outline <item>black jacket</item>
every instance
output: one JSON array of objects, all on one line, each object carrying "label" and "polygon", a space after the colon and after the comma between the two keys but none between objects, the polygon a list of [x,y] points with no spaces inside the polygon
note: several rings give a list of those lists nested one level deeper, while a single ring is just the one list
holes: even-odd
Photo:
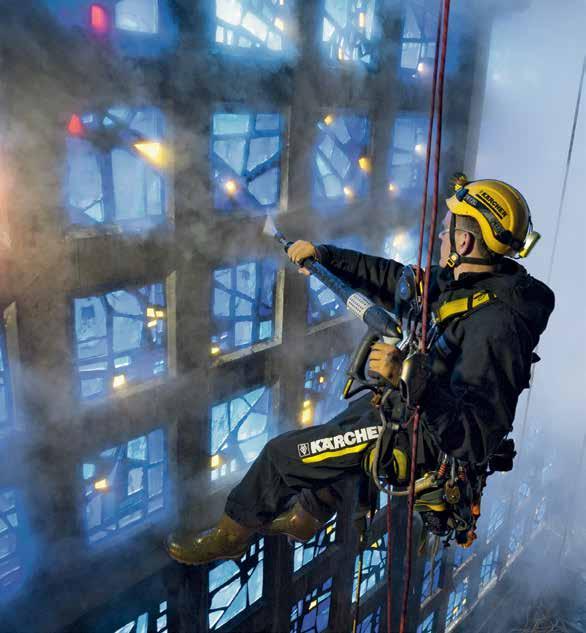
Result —
[{"label": "black jacket", "polygon": [[[448,322],[443,330],[442,345],[435,345],[430,352],[432,374],[422,402],[422,423],[437,448],[459,459],[478,464],[484,462],[511,430],[519,395],[529,384],[533,351],[554,307],[554,294],[546,285],[529,275],[524,268],[511,259],[504,259],[494,273],[464,273],[455,281],[451,270],[434,267],[431,274],[430,297],[431,310],[435,310],[446,301],[470,295],[480,290],[493,291],[497,299],[478,308],[467,315]],[[320,262],[352,287],[363,292],[376,302],[390,309],[394,309],[394,293],[403,265],[397,262],[329,245],[321,245],[317,247]]]}]

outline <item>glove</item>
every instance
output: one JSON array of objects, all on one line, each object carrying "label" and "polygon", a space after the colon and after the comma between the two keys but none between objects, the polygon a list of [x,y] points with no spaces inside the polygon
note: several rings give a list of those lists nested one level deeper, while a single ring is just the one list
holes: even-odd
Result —
[{"label": "glove", "polygon": [[[288,256],[293,263],[300,265],[305,259],[312,258],[317,260],[319,259],[317,251],[314,245],[310,242],[302,240],[298,240],[289,247],[287,251]],[[306,275],[310,274],[308,270],[302,267],[300,267],[299,272]]]}]

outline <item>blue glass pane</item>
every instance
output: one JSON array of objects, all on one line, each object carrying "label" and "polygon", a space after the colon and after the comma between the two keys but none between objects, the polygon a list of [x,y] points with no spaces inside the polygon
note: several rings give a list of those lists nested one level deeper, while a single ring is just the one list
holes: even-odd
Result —
[{"label": "blue glass pane", "polygon": [[447,628],[454,624],[459,619],[466,609],[468,589],[468,578],[466,578],[458,582],[454,591],[450,593],[447,610],[445,627]]},{"label": "blue glass pane", "polygon": [[163,429],[157,429],[144,436],[140,436],[106,451],[87,461],[82,465],[85,523],[87,539],[91,545],[128,532],[130,528],[139,526],[158,513],[161,517],[166,503],[167,481],[167,458]]},{"label": "blue glass pane", "polygon": [[533,528],[536,529],[542,524],[545,517],[546,509],[546,500],[544,496],[538,503],[534,515],[533,524]]},{"label": "blue glass pane", "polygon": [[168,0],[120,0],[108,3],[98,3],[91,0],[40,0],[50,12],[51,17],[67,28],[83,29],[97,37],[95,38],[123,54],[134,57],[156,57],[177,45],[178,31],[177,22]]},{"label": "blue glass pane", "polygon": [[257,457],[266,443],[276,432],[276,422],[273,417],[272,408],[272,390],[267,387],[261,387],[212,406],[210,416],[210,446],[211,464],[210,477],[211,481],[221,480],[231,473],[240,472]]},{"label": "blue glass pane", "polygon": [[433,627],[435,616],[435,612],[433,612],[418,626],[417,633],[433,633]]},{"label": "blue glass pane", "polygon": [[208,573],[209,606],[208,615],[209,630],[214,631],[221,627],[260,599],[263,593],[264,541],[262,537],[258,542],[255,542],[241,558],[235,561],[226,561],[214,564]]},{"label": "blue glass pane", "polygon": [[314,148],[312,169],[313,173],[312,201],[315,208],[337,208],[354,202],[365,197],[369,189],[369,174],[371,170],[370,154],[370,124],[367,117],[349,114],[328,114],[317,125],[316,143]]},{"label": "blue glass pane", "polygon": [[77,348],[77,371],[80,383],[80,394],[82,399],[89,399],[107,395],[115,391],[124,390],[128,385],[144,382],[167,372],[167,338],[165,289],[161,282],[140,288],[115,291],[98,296],[74,299],[75,340]]},{"label": "blue glass pane", "polygon": [[368,614],[357,626],[356,633],[379,633],[381,627],[382,607],[379,606],[375,611]]},{"label": "blue glass pane", "polygon": [[14,594],[22,585],[26,578],[31,546],[30,537],[25,528],[22,505],[19,493],[15,489],[0,488],[0,604]]},{"label": "blue glass pane", "polygon": [[[382,538],[370,545],[362,554],[362,569],[360,589],[360,596],[361,598],[369,591],[385,581],[386,575],[387,545],[388,537],[386,533]],[[356,592],[357,588],[361,555],[357,554],[355,561],[355,565],[352,595],[352,601],[356,602]]]},{"label": "blue glass pane", "polygon": [[480,575],[480,579],[479,592],[486,588],[489,583],[496,577],[498,568],[499,554],[500,545],[498,545],[490,551],[488,555],[486,555],[482,561]]},{"label": "blue glass pane", "polygon": [[470,548],[465,548],[457,545],[454,551],[453,566],[456,569],[460,567],[471,558],[471,557],[475,552],[477,548],[473,544]]},{"label": "blue glass pane", "polygon": [[497,532],[504,523],[506,512],[506,504],[504,499],[497,499],[493,504],[490,511],[487,528],[487,541],[492,540]]},{"label": "blue glass pane", "polygon": [[375,0],[325,0],[324,13],[322,28],[322,40],[328,59],[343,63],[361,62],[368,67],[375,67],[377,59],[375,7]]},{"label": "blue glass pane", "polygon": [[3,323],[0,323],[0,441],[13,427],[12,402],[12,395],[11,384],[8,361],[8,357],[6,345],[6,336]]},{"label": "blue glass pane", "polygon": [[216,355],[236,349],[248,347],[257,342],[271,339],[274,334],[274,301],[276,289],[276,265],[270,260],[240,264],[231,268],[219,269],[213,272],[212,305],[212,323],[211,354]]},{"label": "blue glass pane", "polygon": [[508,550],[508,554],[509,558],[510,558],[517,554],[519,551],[523,542],[523,537],[524,537],[526,518],[517,518],[513,524],[509,540]]},{"label": "blue glass pane", "polygon": [[166,221],[166,196],[167,178],[164,172],[169,155],[163,114],[155,108],[112,108],[81,115],[73,115],[68,126],[65,195],[71,223],[75,225],[92,226],[103,224],[114,224],[126,231],[142,231]]},{"label": "blue glass pane", "polygon": [[334,515],[315,536],[305,543],[297,542],[294,543],[294,572],[296,572],[325,552],[330,545],[335,542],[336,536],[336,515]]},{"label": "blue glass pane", "polygon": [[[400,70],[406,77],[421,80],[431,81],[434,66],[437,31],[437,24],[440,6],[435,0],[407,0],[404,4],[404,17],[401,43]],[[451,75],[461,67],[462,59],[462,36],[467,30],[465,15],[459,16],[455,11],[450,16],[450,33],[446,63],[446,74]]]},{"label": "blue glass pane", "polygon": [[282,139],[282,117],[277,113],[215,113],[212,120],[211,155],[211,168],[215,208],[226,212],[240,209],[269,211],[278,207],[280,196],[280,170]]},{"label": "blue glass pane", "polygon": [[415,202],[420,205],[424,187],[425,163],[428,132],[428,116],[421,114],[401,113],[396,118],[393,131],[392,141],[389,152],[389,180],[388,187],[391,200],[398,197],[404,199],[415,198]]},{"label": "blue glass pane", "polygon": [[243,54],[248,57],[252,53],[257,59],[264,56],[281,58],[289,55],[294,51],[293,38],[296,28],[293,22],[294,0],[215,0],[216,10],[216,22],[215,41],[235,53]]},{"label": "blue glass pane", "polygon": [[301,600],[294,603],[291,610],[289,633],[320,633],[327,629],[329,621],[329,614],[331,603],[331,596],[332,578],[328,578],[322,585],[317,587],[311,591]]},{"label": "blue glass pane", "polygon": [[433,595],[439,587],[439,583],[441,571],[443,552],[441,546],[434,555],[431,547],[424,565],[424,570],[421,593],[421,603],[422,603]]},{"label": "blue glass pane", "polygon": [[[148,611],[141,613],[132,620],[115,630],[115,633],[155,633],[167,633],[167,601],[150,604]],[[121,617],[111,611],[107,614],[107,619],[108,625],[104,624],[103,631],[107,627],[112,630],[111,621],[120,621]],[[148,626],[151,622],[151,627]]]}]

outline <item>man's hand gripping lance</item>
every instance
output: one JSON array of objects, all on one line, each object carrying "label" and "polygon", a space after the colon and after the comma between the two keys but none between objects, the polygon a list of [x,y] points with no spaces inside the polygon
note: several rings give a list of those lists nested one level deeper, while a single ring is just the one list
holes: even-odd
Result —
[{"label": "man's hand gripping lance", "polygon": [[[349,311],[360,319],[368,326],[368,330],[353,354],[348,371],[348,378],[342,396],[347,399],[364,390],[371,390],[380,396],[390,387],[388,381],[381,377],[373,380],[368,379],[366,369],[369,355],[372,345],[380,340],[393,345],[401,352],[407,351],[412,339],[411,333],[403,330],[399,319],[391,312],[375,304],[368,298],[350,287],[329,271],[315,259],[309,258],[299,264],[316,277],[344,302]],[[264,228],[264,233],[273,237],[281,244],[286,252],[293,243],[287,239],[275,226],[269,215]]]}]

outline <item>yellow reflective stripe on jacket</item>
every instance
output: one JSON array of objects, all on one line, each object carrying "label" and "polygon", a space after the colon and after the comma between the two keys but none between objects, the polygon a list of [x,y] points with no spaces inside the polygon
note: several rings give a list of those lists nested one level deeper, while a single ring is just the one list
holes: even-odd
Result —
[{"label": "yellow reflective stripe on jacket", "polygon": [[496,298],[495,295],[486,291],[479,291],[467,297],[464,297],[443,303],[439,308],[437,312],[437,320],[441,323],[449,318],[463,314],[472,310]]},{"label": "yellow reflective stripe on jacket", "polygon": [[364,442],[364,443],[346,448],[334,451],[329,451],[301,459],[302,463],[313,463],[353,453],[360,452],[373,442]]}]

